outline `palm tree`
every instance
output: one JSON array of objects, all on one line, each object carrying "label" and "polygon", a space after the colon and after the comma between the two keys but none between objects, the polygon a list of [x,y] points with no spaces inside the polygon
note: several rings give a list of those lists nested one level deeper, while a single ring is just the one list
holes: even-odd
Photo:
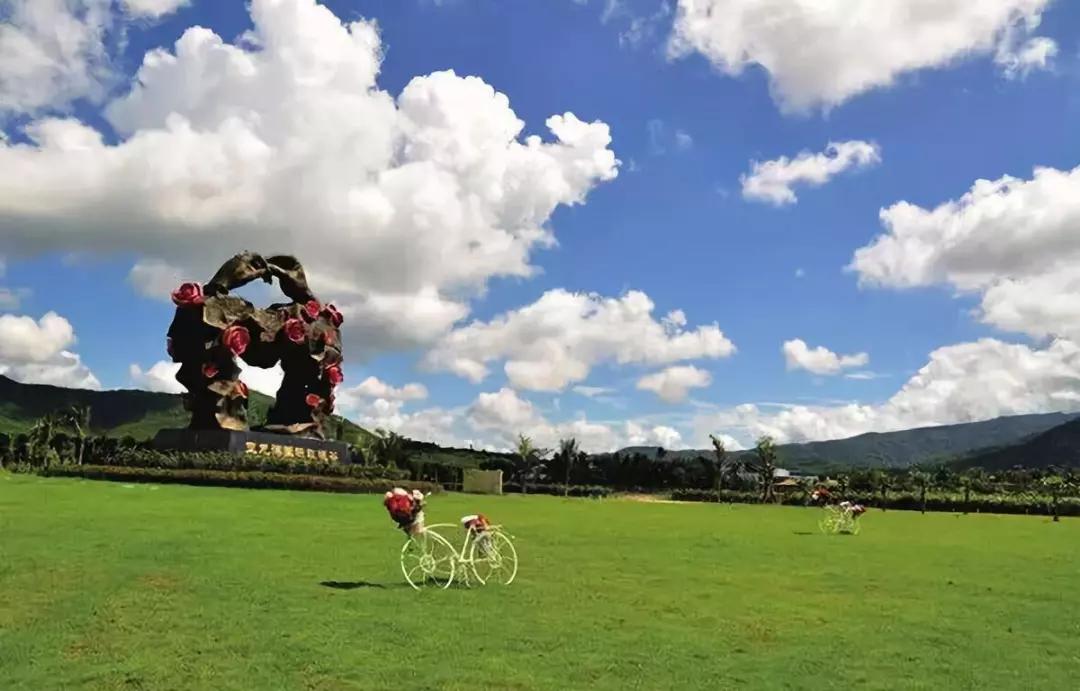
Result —
[{"label": "palm tree", "polygon": [[764,435],[758,439],[755,447],[756,469],[763,486],[762,502],[767,503],[773,500],[774,482],[777,456],[773,439],[768,435]]},{"label": "palm tree", "polygon": [[376,430],[367,445],[367,450],[370,456],[375,460],[378,465],[386,466],[405,467],[407,460],[404,445],[404,438],[400,435],[393,431],[388,431],[380,428]]},{"label": "palm tree", "polygon": [[839,490],[840,496],[845,499],[848,499],[848,493],[851,486],[851,477],[846,473],[838,473],[836,480]]},{"label": "palm tree", "polygon": [[968,508],[972,491],[982,486],[985,479],[985,472],[980,468],[970,468],[959,475],[959,483],[964,493],[964,502],[965,506],[964,513],[968,513]]},{"label": "palm tree", "polygon": [[1051,496],[1052,500],[1053,518],[1053,522],[1060,522],[1059,509],[1059,500],[1061,495],[1066,488],[1066,481],[1058,469],[1054,468],[1050,468],[1050,474],[1042,478],[1040,482],[1043,487]]},{"label": "palm tree", "polygon": [[575,438],[571,437],[559,441],[559,451],[556,456],[564,467],[564,497],[568,495],[568,491],[570,483],[571,469],[579,454],[579,448],[578,443]]},{"label": "palm tree", "polygon": [[77,439],[77,456],[76,461],[79,466],[83,464],[85,448],[90,425],[91,413],[91,407],[88,405],[72,405],[64,416],[64,420],[74,429]]},{"label": "palm tree", "polygon": [[890,477],[888,473],[878,467],[870,471],[868,478],[873,491],[875,491],[880,495],[882,511],[887,510],[887,495],[890,485]]},{"label": "palm tree", "polygon": [[921,513],[925,514],[926,508],[926,499],[927,489],[932,480],[932,476],[927,472],[917,467],[915,467],[908,471],[909,477],[915,486],[919,489],[920,497]]},{"label": "palm tree", "polygon": [[515,474],[520,483],[522,494],[527,494],[528,480],[531,474],[539,470],[543,458],[549,451],[535,447],[531,439],[523,434],[519,434],[517,446],[515,451],[516,457],[516,463]]},{"label": "palm tree", "polygon": [[712,479],[713,489],[719,491],[721,484],[722,472],[727,463],[727,452],[723,440],[714,435],[710,434],[710,438],[713,448],[713,456]]},{"label": "palm tree", "polygon": [[38,419],[30,431],[28,454],[32,463],[38,460],[44,465],[47,461],[56,426],[56,417],[52,414],[47,414]]}]

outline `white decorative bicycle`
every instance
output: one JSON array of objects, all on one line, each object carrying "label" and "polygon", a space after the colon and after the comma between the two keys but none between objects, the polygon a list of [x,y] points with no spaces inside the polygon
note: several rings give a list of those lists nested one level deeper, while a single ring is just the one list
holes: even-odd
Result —
[{"label": "white decorative bicycle", "polygon": [[819,527],[824,534],[843,534],[858,535],[861,527],[859,517],[865,510],[861,506],[847,504],[846,502],[839,505],[825,504],[824,509],[825,515],[819,522]]},{"label": "white decorative bicycle", "polygon": [[407,582],[416,590],[430,586],[446,589],[456,579],[464,581],[470,587],[474,580],[481,585],[491,584],[508,585],[514,581],[518,568],[518,558],[512,537],[497,525],[486,525],[481,530],[466,525],[464,542],[458,550],[435,528],[454,528],[454,524],[436,524],[423,527],[408,537],[400,553],[401,568]]}]

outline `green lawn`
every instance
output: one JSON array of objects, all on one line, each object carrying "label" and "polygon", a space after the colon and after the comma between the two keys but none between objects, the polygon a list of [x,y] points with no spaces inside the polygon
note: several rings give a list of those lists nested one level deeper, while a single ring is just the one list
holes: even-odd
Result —
[{"label": "green lawn", "polygon": [[1080,521],[1022,517],[870,512],[858,537],[825,537],[816,532],[817,510],[794,508],[448,495],[430,499],[429,522],[442,522],[479,509],[505,525],[515,534],[522,561],[518,580],[510,587],[416,593],[404,585],[396,561],[401,539],[375,496],[144,486],[0,476],[0,689],[532,689],[804,688],[1073,689],[1080,674]]}]

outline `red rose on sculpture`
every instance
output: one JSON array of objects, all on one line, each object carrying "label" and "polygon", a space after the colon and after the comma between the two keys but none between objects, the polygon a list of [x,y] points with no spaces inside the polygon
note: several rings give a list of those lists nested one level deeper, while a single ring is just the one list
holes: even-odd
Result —
[{"label": "red rose on sculpture", "polygon": [[235,357],[242,355],[250,344],[250,333],[245,327],[234,325],[228,327],[222,332],[221,341],[232,353]]},{"label": "red rose on sculpture", "polygon": [[171,294],[172,300],[177,306],[184,307],[199,306],[204,303],[204,297],[202,287],[199,283],[191,282],[183,283],[182,285]]},{"label": "red rose on sculpture", "polygon": [[247,398],[249,394],[249,390],[245,383],[238,380],[235,385],[231,394],[232,397],[238,397]]},{"label": "red rose on sculpture", "polygon": [[343,374],[341,368],[337,365],[331,365],[325,369],[325,376],[332,386],[338,386],[343,380]]},{"label": "red rose on sculpture", "polygon": [[306,335],[306,330],[302,321],[295,318],[291,318],[285,321],[283,328],[286,337],[291,341],[298,344],[304,342]]},{"label": "red rose on sculpture", "polygon": [[205,363],[202,367],[202,372],[204,376],[209,379],[216,377],[219,371],[217,367],[214,363]]},{"label": "red rose on sculpture", "polygon": [[313,393],[310,393],[306,395],[305,401],[308,406],[312,408],[316,408],[322,404],[323,400],[321,397]]},{"label": "red rose on sculpture", "polygon": [[343,316],[333,304],[327,304],[324,309],[324,312],[331,323],[336,327],[340,327],[343,322]]},{"label": "red rose on sculpture", "polygon": [[321,305],[315,300],[310,300],[303,306],[302,314],[307,317],[310,322],[317,319],[322,309]]}]

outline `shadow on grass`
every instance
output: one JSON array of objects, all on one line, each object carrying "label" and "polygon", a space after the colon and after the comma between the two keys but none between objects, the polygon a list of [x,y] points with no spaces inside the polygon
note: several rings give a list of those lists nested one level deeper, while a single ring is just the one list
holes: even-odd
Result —
[{"label": "shadow on grass", "polygon": [[794,536],[795,535],[802,536],[811,536],[817,534],[811,531],[793,531]]},{"label": "shadow on grass", "polygon": [[385,589],[386,585],[364,581],[321,581],[320,585],[328,588],[340,590],[350,590],[364,588]]}]

